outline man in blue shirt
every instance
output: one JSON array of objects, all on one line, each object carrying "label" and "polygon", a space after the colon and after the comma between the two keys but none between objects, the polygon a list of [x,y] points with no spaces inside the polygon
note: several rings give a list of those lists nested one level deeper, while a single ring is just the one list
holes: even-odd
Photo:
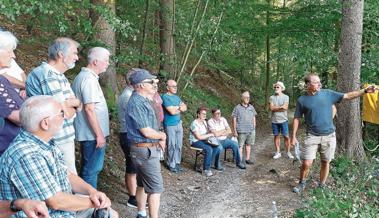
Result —
[{"label": "man in blue shirt", "polygon": [[366,93],[371,93],[378,89],[374,86],[370,86],[364,89],[347,93],[341,93],[326,89],[321,89],[321,84],[319,76],[313,73],[309,73],[304,79],[307,90],[306,94],[299,97],[297,101],[293,124],[293,132],[291,140],[293,145],[298,143],[296,136],[300,122],[300,119],[304,116],[306,127],[306,137],[304,143],[301,148],[301,153],[302,165],[300,171],[300,180],[298,186],[294,187],[293,192],[298,193],[304,190],[306,185],[306,180],[308,173],[313,161],[316,157],[317,151],[320,151],[321,160],[320,181],[320,187],[324,186],[329,173],[329,163],[334,157],[336,145],[335,127],[333,123],[333,105],[343,100],[350,100],[358,97]]},{"label": "man in blue shirt", "polygon": [[157,84],[158,80],[147,71],[143,69],[134,69],[135,72],[130,75],[129,80],[134,89],[134,91],[128,102],[126,112],[126,129],[128,130],[127,139],[131,145],[130,154],[132,161],[136,167],[137,175],[137,190],[136,195],[138,211],[138,217],[141,218],[147,217],[145,206],[148,197],[149,209],[150,218],[158,218],[159,214],[160,196],[164,189],[160,166],[160,149],[165,149],[166,138],[166,134],[160,131],[155,112],[152,103],[153,97],[157,90]]},{"label": "man in blue shirt", "polygon": [[167,147],[168,151],[167,158],[167,163],[168,169],[172,172],[177,173],[182,170],[180,165],[181,161],[182,148],[183,140],[183,131],[182,122],[179,115],[187,110],[186,104],[182,101],[178,95],[176,95],[177,91],[177,83],[173,80],[167,80],[167,93],[163,94],[162,96],[164,111],[164,120],[163,122],[166,134],[167,134]]}]

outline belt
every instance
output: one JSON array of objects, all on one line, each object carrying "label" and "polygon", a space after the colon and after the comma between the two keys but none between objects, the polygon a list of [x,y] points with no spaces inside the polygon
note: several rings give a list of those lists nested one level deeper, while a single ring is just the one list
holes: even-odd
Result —
[{"label": "belt", "polygon": [[160,144],[157,142],[145,142],[143,143],[134,143],[133,145],[137,147],[156,147]]}]

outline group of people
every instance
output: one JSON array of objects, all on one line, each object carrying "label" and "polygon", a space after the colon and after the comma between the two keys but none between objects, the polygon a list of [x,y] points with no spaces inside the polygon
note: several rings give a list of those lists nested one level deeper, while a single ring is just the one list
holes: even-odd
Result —
[{"label": "group of people", "polygon": [[[110,53],[106,48],[96,47],[89,49],[87,66],[83,67],[72,83],[63,74],[73,68],[78,60],[78,42],[66,37],[57,38],[48,46],[48,61],[35,68],[26,76],[15,61],[16,37],[8,31],[0,31],[0,162],[0,217],[7,217],[13,214],[17,217],[91,217],[95,210],[102,209],[108,210],[112,217],[118,217],[118,213],[111,208],[111,201],[106,195],[96,189],[98,176],[103,166],[109,132],[109,118],[107,104],[99,82],[99,75],[108,69]],[[145,69],[134,68],[126,74],[127,85],[118,100],[118,110],[120,125],[119,140],[126,159],[125,182],[129,197],[126,205],[138,208],[137,218],[147,217],[147,207],[151,218],[157,218],[159,214],[160,196],[164,189],[160,161],[166,149],[166,168],[174,174],[182,171],[183,126],[180,115],[187,111],[187,106],[177,94],[177,83],[173,80],[166,81],[166,93],[158,94],[158,78]],[[270,99],[269,107],[272,112],[272,126],[276,151],[273,158],[277,159],[281,157],[280,146],[280,134],[284,136],[287,158],[294,158],[290,151],[291,144],[297,143],[297,134],[301,117],[305,118],[307,136],[304,143],[301,147],[302,161],[299,184],[292,190],[299,193],[306,187],[306,178],[318,150],[321,154],[320,186],[324,186],[329,172],[329,163],[333,159],[336,142],[332,118],[334,105],[344,99],[352,99],[378,89],[374,86],[345,94],[321,88],[320,78],[315,74],[308,74],[305,78],[307,92],[299,98],[297,102],[291,139],[289,135],[287,109],[288,111],[289,97],[283,93],[285,86],[281,81],[273,85],[275,93]],[[236,167],[240,169],[246,169],[246,164],[255,164],[251,149],[255,142],[256,120],[257,113],[250,101],[250,92],[242,92],[240,104],[236,105],[232,113],[232,128],[221,114],[221,109],[216,107],[211,110],[213,116],[207,121],[207,109],[203,107],[198,108],[196,118],[190,125],[189,140],[191,146],[202,149],[204,154],[203,171],[206,176],[212,176],[212,161],[215,170],[224,171],[219,157],[222,150],[231,148]],[[75,163],[75,140],[80,143],[81,167],[78,175]]]}]

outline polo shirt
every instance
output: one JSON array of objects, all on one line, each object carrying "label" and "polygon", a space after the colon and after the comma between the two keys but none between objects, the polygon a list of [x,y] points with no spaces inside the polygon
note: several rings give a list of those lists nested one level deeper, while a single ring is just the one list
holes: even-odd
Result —
[{"label": "polo shirt", "polygon": [[250,133],[254,131],[255,129],[254,125],[253,124],[253,119],[257,114],[257,113],[254,107],[250,104],[247,106],[241,105],[243,104],[238,104],[234,109],[232,113],[232,117],[237,119],[237,126],[236,128],[238,133]]}]

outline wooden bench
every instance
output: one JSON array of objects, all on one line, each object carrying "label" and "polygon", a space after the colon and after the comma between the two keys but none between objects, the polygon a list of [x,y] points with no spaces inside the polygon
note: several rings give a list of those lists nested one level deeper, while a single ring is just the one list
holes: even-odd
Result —
[{"label": "wooden bench", "polygon": [[197,164],[198,156],[200,155],[204,155],[203,150],[204,149],[193,147],[194,146],[190,146],[190,149],[194,151],[195,151],[195,158],[194,169],[195,171],[199,171],[200,170],[197,170],[201,168],[197,168]]}]

